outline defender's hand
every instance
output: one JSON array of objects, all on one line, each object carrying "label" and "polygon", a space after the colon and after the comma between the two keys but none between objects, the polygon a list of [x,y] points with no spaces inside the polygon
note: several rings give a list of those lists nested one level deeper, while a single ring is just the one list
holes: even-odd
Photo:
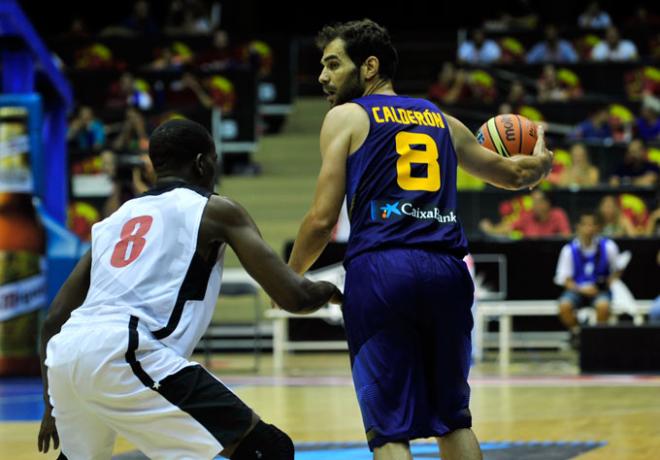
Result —
[{"label": "defender's hand", "polygon": [[41,422],[41,424],[38,436],[38,446],[39,452],[48,453],[51,437],[53,441],[53,449],[57,449],[59,446],[59,438],[55,424],[55,420],[52,415],[52,407],[47,403],[45,412]]},{"label": "defender's hand", "polygon": [[341,305],[343,304],[344,298],[343,293],[337,288],[335,288],[335,290],[332,296],[329,300],[329,303]]}]

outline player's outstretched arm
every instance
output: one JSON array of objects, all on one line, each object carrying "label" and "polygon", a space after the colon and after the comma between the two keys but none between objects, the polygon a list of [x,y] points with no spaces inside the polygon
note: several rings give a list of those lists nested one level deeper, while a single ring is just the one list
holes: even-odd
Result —
[{"label": "player's outstretched arm", "polygon": [[507,158],[501,156],[481,146],[473,134],[469,131],[465,125],[455,118],[447,116],[453,143],[458,156],[459,165],[467,172],[495,186],[506,189],[516,190],[533,186],[542,180],[551,170],[553,153],[546,148],[544,140],[544,131],[542,127],[538,127],[538,138],[532,155],[517,155]]},{"label": "player's outstretched arm", "polygon": [[45,365],[47,344],[50,339],[59,332],[62,326],[68,319],[73,311],[83,303],[87,295],[90,281],[91,259],[91,249],[80,260],[57,294],[51,305],[41,331],[40,356],[44,394],[45,410],[38,437],[38,447],[41,452],[47,452],[52,438],[54,449],[58,447],[59,441],[53,418],[51,414],[52,410],[48,394],[48,383],[47,370]]},{"label": "player's outstretched arm", "polygon": [[246,211],[237,203],[225,197],[212,196],[204,212],[201,231],[214,236],[199,238],[209,241],[224,241],[232,248],[248,273],[264,288],[266,292],[281,308],[294,313],[306,313],[315,311],[330,301],[339,303],[342,295],[333,284],[326,282],[313,282],[295,274],[264,241],[256,225]]}]

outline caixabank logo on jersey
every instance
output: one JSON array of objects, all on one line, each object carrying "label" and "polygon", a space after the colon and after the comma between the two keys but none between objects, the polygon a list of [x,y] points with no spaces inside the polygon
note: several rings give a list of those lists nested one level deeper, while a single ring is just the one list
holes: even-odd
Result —
[{"label": "caixabank logo on jersey", "polygon": [[434,205],[419,205],[406,201],[385,201],[375,200],[371,202],[371,219],[377,221],[385,221],[398,220],[406,218],[412,218],[420,220],[434,220],[440,223],[457,223],[457,216],[453,210],[442,210]]}]

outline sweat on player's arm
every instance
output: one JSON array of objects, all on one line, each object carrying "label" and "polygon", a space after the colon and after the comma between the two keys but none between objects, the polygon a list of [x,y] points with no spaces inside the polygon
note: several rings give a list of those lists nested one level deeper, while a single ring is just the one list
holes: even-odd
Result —
[{"label": "sweat on player's arm", "polygon": [[538,138],[532,155],[516,155],[506,158],[481,146],[474,135],[457,119],[446,115],[454,146],[458,156],[459,165],[467,172],[495,186],[507,189],[516,190],[536,185],[549,173],[552,167],[553,153],[546,148],[544,138],[544,131],[542,126],[538,126]]},{"label": "sweat on player's arm", "polygon": [[211,196],[203,216],[202,231],[215,235],[227,243],[235,252],[244,268],[283,309],[297,313],[305,313],[314,311],[327,303],[331,298],[335,299],[341,295],[335,286],[326,282],[312,282],[294,273],[263,240],[257,226],[244,209],[237,203],[225,197]]},{"label": "sweat on player's arm", "polygon": [[363,109],[356,104],[348,103],[333,108],[326,115],[320,132],[320,146],[322,162],[311,207],[304,218],[294,244],[288,265],[296,272],[301,274],[307,271],[322,252],[329,240],[338,218],[346,191],[346,162],[349,154],[358,149],[369,131],[369,120]]}]

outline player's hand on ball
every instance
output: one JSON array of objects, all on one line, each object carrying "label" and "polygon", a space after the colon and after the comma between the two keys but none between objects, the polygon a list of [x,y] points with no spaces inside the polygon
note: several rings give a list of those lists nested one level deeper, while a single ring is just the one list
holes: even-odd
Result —
[{"label": "player's hand on ball", "polygon": [[537,125],[537,139],[533,153],[534,156],[547,157],[547,163],[544,165],[546,166],[545,175],[549,174],[552,168],[552,163],[554,155],[552,151],[547,149],[545,142],[544,135],[544,129],[543,125]]},{"label": "player's hand on ball", "polygon": [[532,156],[540,157],[544,162],[544,171],[542,179],[541,179],[530,187],[530,190],[537,186],[552,170],[554,153],[546,147],[544,136],[544,126],[541,124],[537,126],[537,139]]}]

